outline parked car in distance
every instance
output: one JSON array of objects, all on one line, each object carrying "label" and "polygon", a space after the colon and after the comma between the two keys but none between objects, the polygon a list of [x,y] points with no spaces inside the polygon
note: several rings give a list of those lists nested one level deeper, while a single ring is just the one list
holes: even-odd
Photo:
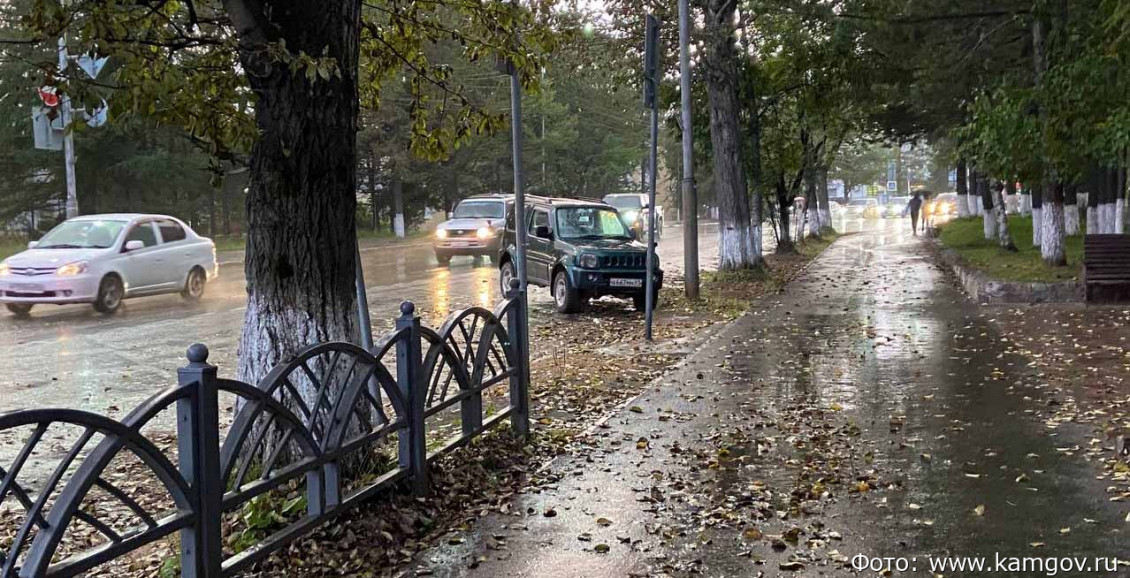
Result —
[{"label": "parked car in distance", "polygon": [[851,216],[855,216],[865,218],[880,218],[878,202],[876,198],[853,198],[848,201],[847,214]]},{"label": "parked car in distance", "polygon": [[[550,287],[556,308],[561,314],[578,312],[587,300],[607,295],[632,298],[635,308],[642,311],[645,306],[647,248],[626,225],[614,207],[600,202],[557,198],[527,197],[526,221],[523,225],[527,231],[526,271],[528,284],[540,287]],[[499,259],[500,282],[504,292],[516,274],[516,258],[514,221],[512,211],[508,216],[505,238]],[[655,257],[654,297],[658,297],[664,276]]]},{"label": "parked car in distance", "polygon": [[0,300],[14,315],[25,316],[38,304],[91,303],[97,311],[109,314],[117,310],[123,299],[151,295],[180,292],[186,299],[197,300],[202,297],[206,283],[218,273],[215,248],[212,240],[198,235],[182,221],[169,216],[141,214],[106,214],[76,217],[59,224],[37,242],[29,243],[29,249],[0,262]]},{"label": "parked car in distance", "polygon": [[490,194],[473,196],[459,201],[452,214],[452,218],[438,225],[433,238],[433,248],[437,262],[441,265],[447,265],[453,256],[472,256],[477,258],[485,256],[492,260],[497,257],[500,248],[502,232],[508,209],[513,203],[513,195]]},{"label": "parked car in distance", "polygon": [[[623,194],[610,194],[603,197],[603,202],[616,208],[624,221],[636,234],[638,239],[646,241],[647,227],[651,210],[648,206],[648,195],[631,193]],[[655,237],[658,241],[662,236],[664,223],[662,206],[656,206],[655,211],[656,226]]]},{"label": "parked car in distance", "polygon": [[907,196],[893,196],[888,198],[886,205],[883,206],[882,211],[882,218],[898,218],[903,216],[911,197]]}]

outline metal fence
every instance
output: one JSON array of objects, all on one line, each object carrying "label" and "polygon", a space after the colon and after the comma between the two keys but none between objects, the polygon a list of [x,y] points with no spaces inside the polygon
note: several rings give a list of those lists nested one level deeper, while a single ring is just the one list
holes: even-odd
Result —
[{"label": "metal fence", "polygon": [[[428,492],[428,462],[507,419],[520,437],[528,433],[528,356],[524,297],[515,285],[494,311],[476,307],[453,313],[437,332],[422,326],[411,302],[402,303],[395,329],[368,351],[348,343],[325,343],[310,347],[291,360],[274,367],[257,386],[218,377],[218,368],[207,363],[208,348],[198,343],[188,349],[188,365],[178,371],[178,384],[157,394],[119,421],[89,412],[66,409],[31,409],[0,415],[0,435],[25,431],[22,447],[7,468],[0,468],[0,508],[18,507],[19,515],[6,517],[0,535],[2,577],[74,576],[179,532],[181,574],[186,577],[219,577],[243,570],[367,498],[403,481],[419,496]],[[304,494],[305,510],[275,525],[269,534],[236,554],[223,546],[223,526],[259,495],[295,489]],[[157,480],[170,507],[158,512],[123,487],[123,479],[107,467],[116,457],[129,453]],[[35,488],[17,481],[30,456],[48,453],[39,447],[58,424],[77,429],[77,440],[60,453],[56,467]],[[165,410],[176,413],[176,448],[164,451],[141,430]],[[395,459],[377,476],[346,480],[356,465],[381,450]],[[60,548],[70,528],[85,524],[88,546]],[[428,440],[429,429],[441,418],[460,430],[442,441]],[[233,420],[225,432],[221,429],[221,393],[235,397]],[[493,396],[505,400],[505,407],[484,412],[484,392],[493,386],[509,388]],[[84,504],[94,492],[119,506],[115,514]]]}]

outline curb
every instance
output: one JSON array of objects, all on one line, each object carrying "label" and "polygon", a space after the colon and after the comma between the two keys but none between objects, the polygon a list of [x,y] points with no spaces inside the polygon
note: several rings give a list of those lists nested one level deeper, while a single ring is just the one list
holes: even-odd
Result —
[{"label": "curb", "polygon": [[1055,283],[1033,282],[1013,282],[994,279],[982,272],[967,265],[956,251],[944,247],[936,237],[933,242],[939,258],[952,272],[968,296],[975,301],[985,304],[1025,304],[1048,303],[1080,303],[1084,301],[1082,285],[1076,281],[1068,281]]}]

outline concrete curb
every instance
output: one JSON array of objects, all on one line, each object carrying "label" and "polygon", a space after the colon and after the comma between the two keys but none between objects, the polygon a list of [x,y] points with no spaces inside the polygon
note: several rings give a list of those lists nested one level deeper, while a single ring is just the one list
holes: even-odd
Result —
[{"label": "concrete curb", "polygon": [[934,245],[941,261],[949,267],[971,299],[985,304],[1075,303],[1084,301],[1082,285],[1076,281],[1052,283],[1032,282],[1013,282],[994,279],[980,271],[968,266],[956,251],[944,247],[939,239],[934,239]]}]

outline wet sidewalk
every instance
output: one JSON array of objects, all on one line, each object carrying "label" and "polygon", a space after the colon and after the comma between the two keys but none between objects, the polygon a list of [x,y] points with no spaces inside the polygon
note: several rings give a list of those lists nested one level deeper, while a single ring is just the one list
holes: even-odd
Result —
[{"label": "wet sidewalk", "polygon": [[[1026,358],[1006,356],[987,312],[965,299],[933,261],[924,241],[887,232],[842,237],[779,295],[762,299],[751,313],[727,327],[688,360],[546,467],[535,490],[515,498],[501,511],[485,513],[423,555],[408,575],[569,577],[684,576],[850,576],[852,557],[905,557],[908,570],[893,575],[931,575],[929,557],[982,557],[998,576],[1040,576],[1047,572],[1003,571],[993,566],[998,558],[1087,558],[1087,572],[1061,572],[1057,575],[1123,575],[1127,566],[1106,573],[1105,557],[1130,558],[1126,496],[1113,495],[1083,449],[1094,444],[1082,428],[1050,428],[1034,414],[1051,402]],[[978,575],[950,570],[944,576]]]}]

